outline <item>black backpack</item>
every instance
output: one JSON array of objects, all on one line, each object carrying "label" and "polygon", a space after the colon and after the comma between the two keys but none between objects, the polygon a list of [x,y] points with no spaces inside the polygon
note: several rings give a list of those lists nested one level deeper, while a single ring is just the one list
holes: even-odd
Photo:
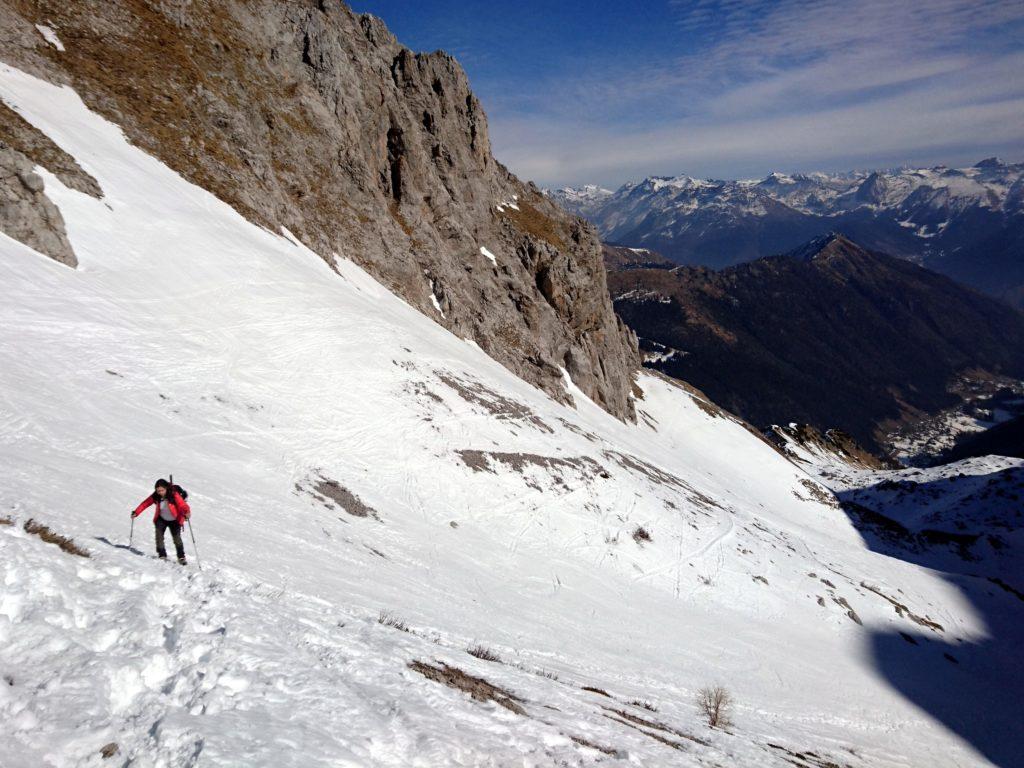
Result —
[{"label": "black backpack", "polygon": [[[189,494],[187,490],[176,484],[174,484],[170,489],[172,494],[176,492],[183,500],[187,500]],[[160,500],[158,496],[155,491],[152,497],[154,502],[159,502]]]}]

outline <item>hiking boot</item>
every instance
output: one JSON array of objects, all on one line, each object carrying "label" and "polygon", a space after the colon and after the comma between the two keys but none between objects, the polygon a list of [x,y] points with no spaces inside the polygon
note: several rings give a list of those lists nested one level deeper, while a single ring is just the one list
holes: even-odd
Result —
[{"label": "hiking boot", "polygon": [[185,557],[181,557],[179,558],[178,559],[178,563],[183,566],[187,565],[187,562]]},{"label": "hiking boot", "polygon": [[157,558],[163,560],[167,560],[167,554],[165,553],[158,553]]}]

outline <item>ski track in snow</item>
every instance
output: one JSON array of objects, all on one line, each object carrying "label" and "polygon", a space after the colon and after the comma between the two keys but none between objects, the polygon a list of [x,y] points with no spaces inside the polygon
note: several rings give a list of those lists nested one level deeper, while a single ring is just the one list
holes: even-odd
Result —
[{"label": "ski track in snow", "polygon": [[[75,94],[0,65],[0,97],[77,159],[106,192],[102,202],[68,189],[42,168],[47,194],[61,210],[81,267],[72,271],[0,235],[0,517],[0,604],[0,751],[6,768],[47,765],[218,766],[792,765],[792,754],[811,750],[844,768],[984,764],[984,757],[946,725],[902,696],[878,671],[868,649],[873,636],[928,633],[858,582],[880,584],[920,614],[941,615],[945,643],[980,641],[989,628],[956,586],[928,569],[872,551],[841,510],[806,497],[806,474],[733,421],[713,414],[680,388],[643,372],[637,381],[650,424],[618,423],[565,379],[577,409],[561,406],[395,297],[350,261],[335,257],[334,270],[290,235],[263,231],[126,142],[120,130],[86,110]],[[129,511],[161,474],[188,487],[204,570],[182,569],[125,550]],[[412,661],[455,666],[521,697],[524,716],[430,680],[408,666]],[[693,702],[698,687],[725,684],[738,700],[732,731],[708,729]],[[73,558],[21,529],[30,516],[75,539],[93,558]],[[849,601],[862,624],[823,596],[819,563],[829,563],[834,595]],[[146,515],[136,520],[135,545],[148,552],[153,528]],[[409,623],[409,633],[377,623],[382,609]],[[111,740],[120,746],[119,763],[101,760],[98,749]],[[317,485],[329,479],[351,495],[330,500]],[[465,652],[480,643],[503,660],[489,663]],[[942,654],[923,648],[941,674],[951,674]],[[631,539],[638,525],[650,533],[647,543]],[[611,709],[664,726],[641,725]],[[628,703],[655,701],[656,713]]]}]

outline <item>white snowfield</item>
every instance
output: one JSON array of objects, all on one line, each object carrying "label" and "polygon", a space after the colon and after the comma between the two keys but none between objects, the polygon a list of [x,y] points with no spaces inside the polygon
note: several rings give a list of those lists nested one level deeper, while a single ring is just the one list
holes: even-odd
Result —
[{"label": "white snowfield", "polygon": [[[1020,693],[983,664],[993,629],[956,580],[920,565],[869,550],[851,521],[807,474],[733,420],[676,385],[642,373],[638,424],[621,424],[567,383],[578,408],[561,406],[398,299],[349,261],[337,259],[337,271],[292,238],[266,232],[128,143],[118,128],[87,110],[75,94],[0,65],[0,97],[77,159],[104,189],[101,201],[68,189],[43,169],[47,194],[61,210],[81,266],[74,271],[0,236],[0,514],[13,524],[0,526],[0,758],[3,768],[94,765],[169,766],[973,766],[1008,762],[1018,730],[990,736],[973,708]],[[189,567],[153,560],[151,514],[137,518],[129,550],[129,511],[169,473],[189,491],[202,571],[188,539]],[[736,699],[729,729],[710,729],[693,702],[698,688],[719,684]],[[955,704],[953,714],[897,676],[903,655]],[[92,557],[74,557],[22,529],[30,517],[77,541]],[[997,589],[990,605],[1019,611],[1014,595]],[[501,658],[490,661],[466,653],[476,645]]]}]

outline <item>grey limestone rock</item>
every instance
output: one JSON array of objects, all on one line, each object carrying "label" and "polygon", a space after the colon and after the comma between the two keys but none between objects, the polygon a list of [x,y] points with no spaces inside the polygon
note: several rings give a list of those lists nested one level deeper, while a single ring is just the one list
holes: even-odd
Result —
[{"label": "grey limestone rock", "polygon": [[59,262],[72,267],[77,266],[77,260],[67,237],[63,219],[58,208],[45,196],[43,179],[34,172],[34,165],[21,153],[0,142],[0,231]]},{"label": "grey limestone rock", "polygon": [[[335,252],[356,261],[404,299],[459,336],[470,339],[512,371],[564,402],[567,398],[559,368],[567,370],[581,390],[616,417],[634,418],[631,391],[639,362],[635,337],[618,321],[608,294],[598,238],[588,225],[551,204],[534,185],[519,180],[492,157],[486,116],[459,64],[445,52],[415,53],[402,46],[377,17],[356,14],[338,0],[216,0],[101,0],[0,0],[10,18],[9,45],[0,37],[0,58],[56,81],[71,83],[90,107],[122,126],[130,140],[236,208],[251,220],[276,231],[285,226],[332,265]],[[66,50],[60,53],[43,42],[26,48],[30,27],[43,19],[57,30]]]}]

